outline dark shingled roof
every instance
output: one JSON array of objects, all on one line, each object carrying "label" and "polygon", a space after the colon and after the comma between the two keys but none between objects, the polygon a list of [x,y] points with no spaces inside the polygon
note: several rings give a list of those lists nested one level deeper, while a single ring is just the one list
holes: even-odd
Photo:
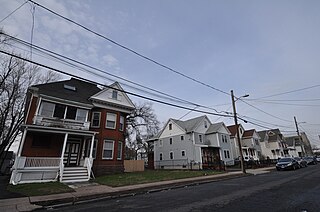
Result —
[{"label": "dark shingled roof", "polygon": [[[91,104],[91,100],[90,102],[88,98],[102,90],[100,90],[97,86],[97,85],[73,78],[69,79],[71,80],[67,80],[37,85],[31,86],[39,89],[38,93],[41,94],[49,96],[76,102],[88,104]],[[75,90],[67,89],[63,86],[70,86],[75,88]]]},{"label": "dark shingled roof", "polygon": [[248,130],[244,132],[243,137],[244,138],[248,137],[252,137],[255,131],[255,129],[250,129],[252,130]]},{"label": "dark shingled roof", "polygon": [[[228,128],[230,132],[232,137],[236,137],[235,136],[237,133],[237,129],[236,125],[232,125],[227,127]],[[239,124],[238,125],[239,127]]]},{"label": "dark shingled roof", "polygon": [[[186,130],[186,132],[192,132],[198,125],[206,116],[202,116],[198,117],[184,121],[176,120],[177,119],[172,119],[175,123],[179,125],[182,129]],[[208,124],[209,126],[209,123]]]}]

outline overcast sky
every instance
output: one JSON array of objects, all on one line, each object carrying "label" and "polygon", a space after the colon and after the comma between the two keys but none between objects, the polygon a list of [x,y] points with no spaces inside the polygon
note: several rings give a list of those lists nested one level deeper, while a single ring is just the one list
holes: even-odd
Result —
[{"label": "overcast sky", "polygon": [[[305,131],[314,144],[319,145],[320,110],[320,1],[276,0],[228,1],[200,0],[195,1],[185,0],[89,0],[66,1],[50,0],[34,0],[40,4],[114,41],[162,64],[173,70],[169,70],[140,57],[53,14],[38,6],[33,7],[28,2],[4,20],[6,16],[23,4],[26,0],[0,0],[0,26],[5,32],[44,48],[54,51],[115,75],[184,100],[216,109],[219,112],[232,112],[230,90],[234,90],[236,97],[249,94],[248,98],[236,102],[239,115],[245,119],[258,125],[240,122],[246,129],[255,128],[259,131],[268,128],[279,128],[285,134],[295,134],[295,127],[293,117],[297,117],[300,131]],[[99,77],[44,58],[33,52],[33,60],[103,84],[111,84],[113,80],[119,81],[125,90],[153,98],[194,109],[194,105],[183,104],[165,99],[128,87],[129,83],[105,74]],[[170,118],[178,119],[183,116],[186,120],[203,114],[192,112],[185,116],[188,111],[153,102],[153,107],[160,121],[164,123]],[[232,118],[224,118],[208,115],[212,122],[224,122],[229,125],[234,123]],[[141,103],[147,100],[130,96],[134,102]],[[216,113],[216,111],[198,107],[197,109]],[[29,48],[23,54],[30,57]]]}]

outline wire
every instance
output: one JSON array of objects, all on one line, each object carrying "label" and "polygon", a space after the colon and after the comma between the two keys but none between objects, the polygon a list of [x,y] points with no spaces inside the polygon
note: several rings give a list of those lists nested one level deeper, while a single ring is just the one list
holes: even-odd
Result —
[{"label": "wire", "polygon": [[22,7],[28,2],[28,0],[23,3],[9,14],[7,16],[0,20],[0,24],[1,23],[12,15]]},{"label": "wire", "polygon": [[291,93],[297,92],[310,89],[318,87],[320,87],[320,84],[316,84],[318,85],[315,85],[303,88],[297,89],[290,91],[280,93],[266,96],[258,98],[259,99],[263,99],[272,97],[277,96],[278,96]]},{"label": "wire", "polygon": [[286,122],[290,122],[291,124],[291,121],[284,119],[280,118],[265,111],[247,102],[242,99],[239,100],[250,106],[263,113],[268,115],[272,117]]},{"label": "wire", "polygon": [[[33,48],[58,60],[62,60],[64,64],[72,65],[70,66],[77,68],[95,75],[97,75],[97,74],[87,70],[82,67],[78,66],[60,58],[58,57],[60,57],[82,65],[89,68],[93,69],[102,73],[122,80],[149,90],[162,94],[162,95],[170,97],[170,99],[168,100],[174,101],[179,100],[179,103],[185,103],[193,105],[197,107],[200,107],[208,109],[213,110],[218,113],[224,113],[228,114],[228,112],[222,111],[217,111],[216,109],[202,105],[198,104],[185,100],[179,98],[148,87],[142,85],[126,79],[107,72],[89,65],[73,59],[54,52],[36,45],[33,45]],[[0,32],[0,34],[3,34],[11,39],[15,40],[20,43],[28,47],[33,44],[31,44],[27,42],[2,32]],[[137,88],[127,85],[127,86],[132,88],[137,89]],[[150,94],[155,95],[154,93],[147,92]],[[108,80],[112,81],[112,79],[108,78],[107,77]],[[146,91],[139,89],[141,91],[146,92]],[[164,97],[162,96],[156,95],[159,97]],[[100,75],[98,76],[105,77],[101,75]],[[49,52],[50,54],[46,53]]]},{"label": "wire", "polygon": [[151,101],[170,106],[182,109],[188,110],[192,110],[198,112],[207,114],[211,115],[227,117],[231,117],[233,116],[214,113],[210,112],[201,110],[194,109],[178,105],[151,98],[137,94],[132,92],[126,91],[108,86],[101,83],[100,83],[80,77],[76,75],[65,72],[58,69],[47,66],[40,63],[29,60],[30,59],[23,58],[17,55],[1,50],[0,49],[0,53],[11,56],[29,63],[42,67],[46,69],[73,77],[87,82],[99,85],[104,87],[109,88],[116,90],[120,92],[123,92],[127,94]]},{"label": "wire", "polygon": [[230,96],[228,92],[221,90],[199,80],[182,73],[170,67],[159,62],[132,49],[101,34],[83,25],[52,10],[32,0],[27,0],[48,11],[53,14],[60,17],[61,18],[76,25],[89,32],[114,44],[115,45],[120,47],[144,59],[155,64],[172,72],[195,82],[202,85],[227,95]]},{"label": "wire", "polygon": [[31,8],[30,11],[32,15],[32,20],[31,33],[30,44],[31,42],[30,49],[30,55],[32,61],[32,49],[34,48],[32,48],[34,32],[35,18],[35,6],[36,8],[35,4],[30,3],[32,4],[30,4]]},{"label": "wire", "polygon": [[268,104],[281,105],[296,106],[311,107],[319,107],[320,105],[316,105],[310,104],[312,105],[304,104],[297,104],[287,103],[275,102],[260,100],[256,100],[255,102],[263,103]]}]

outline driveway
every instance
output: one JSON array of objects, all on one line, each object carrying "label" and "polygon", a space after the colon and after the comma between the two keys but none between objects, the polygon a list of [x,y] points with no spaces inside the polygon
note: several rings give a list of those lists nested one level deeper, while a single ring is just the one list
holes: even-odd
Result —
[{"label": "driveway", "polygon": [[9,183],[10,177],[11,176],[4,175],[0,175],[0,199],[16,198],[20,197],[24,197],[23,195],[7,191],[7,187]]}]

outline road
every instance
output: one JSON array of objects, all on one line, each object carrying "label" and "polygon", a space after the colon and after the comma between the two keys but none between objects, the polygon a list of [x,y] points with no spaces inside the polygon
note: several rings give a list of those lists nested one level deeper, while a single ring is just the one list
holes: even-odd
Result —
[{"label": "road", "polygon": [[181,188],[152,193],[114,199],[103,200],[71,206],[60,208],[50,210],[65,211],[137,211],[141,212],[146,211],[151,212],[164,211],[168,212],[173,211],[183,212],[190,211],[247,211],[269,212],[272,211],[295,211],[299,212],[304,211],[312,212],[320,211],[320,165],[316,165],[294,171],[275,171],[265,174],[244,177],[203,184],[195,186]]}]

